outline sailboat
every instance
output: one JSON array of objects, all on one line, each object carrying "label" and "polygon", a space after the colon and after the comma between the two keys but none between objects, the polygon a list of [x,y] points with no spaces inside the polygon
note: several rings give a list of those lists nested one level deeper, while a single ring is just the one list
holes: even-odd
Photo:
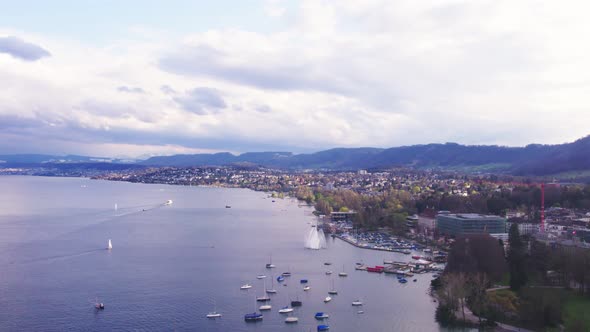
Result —
[{"label": "sailboat", "polygon": [[216,311],[216,305],[214,301],[214,311],[210,312],[206,315],[206,317],[212,319],[221,317],[222,315]]},{"label": "sailboat", "polygon": [[335,290],[334,285],[334,281],[332,278],[332,288],[329,292],[328,290],[328,294],[333,295],[335,295],[339,293]]},{"label": "sailboat", "polygon": [[[263,302],[270,301],[270,297],[268,295],[264,294],[265,295],[256,298],[256,301],[261,302]],[[266,288],[265,283],[264,284],[264,288]]]},{"label": "sailboat", "polygon": [[118,210],[118,206],[117,203],[115,203],[114,208],[115,212],[116,211]]},{"label": "sailboat", "polygon": [[356,300],[352,302],[352,306],[362,306],[363,304],[363,302],[359,299]]},{"label": "sailboat", "polygon": [[[244,318],[246,322],[255,322],[263,319],[263,317],[262,313],[259,313],[255,311],[255,312],[251,313],[245,315]],[[255,309],[256,311],[256,301],[255,303]]]},{"label": "sailboat", "polygon": [[266,293],[270,294],[274,294],[278,292],[276,291],[278,290],[274,289],[274,275],[271,279],[271,289],[266,289],[266,288],[265,286],[266,292]]},{"label": "sailboat", "polygon": [[347,277],[348,275],[344,270],[344,264],[343,266],[343,271],[338,274],[340,277]]},{"label": "sailboat", "polygon": [[288,306],[286,306],[282,308],[277,311],[282,314],[289,313],[294,311],[294,309]]},{"label": "sailboat", "polygon": [[108,244],[107,248],[108,250],[112,250],[112,248],[113,248],[111,239],[108,240]]},{"label": "sailboat", "polygon": [[285,319],[285,323],[297,323],[298,321],[298,317],[292,316],[290,316]]},{"label": "sailboat", "polygon": [[269,269],[277,267],[273,264],[272,263],[272,255],[271,253],[269,263],[266,264],[266,268]]}]

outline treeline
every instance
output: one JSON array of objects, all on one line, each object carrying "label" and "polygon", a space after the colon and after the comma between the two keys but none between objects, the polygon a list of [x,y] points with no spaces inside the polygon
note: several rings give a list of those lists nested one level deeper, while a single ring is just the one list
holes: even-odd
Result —
[{"label": "treeline", "polygon": [[[448,194],[444,188],[435,189],[435,193],[419,195],[416,199],[415,206],[419,214],[427,209],[444,210],[455,212],[466,212],[502,215],[508,210],[517,210],[525,212],[531,219],[538,219],[538,213],[541,201],[541,187],[524,185],[511,188],[501,186],[492,190],[481,184],[469,189],[471,195],[465,196]],[[568,185],[569,186],[545,185],[545,207],[558,207],[582,209],[590,209],[590,186]]]},{"label": "treeline", "polygon": [[[437,311],[437,320],[443,324],[460,325],[462,321],[461,313],[464,305],[469,308],[484,321],[490,323],[497,321],[534,329],[549,327],[556,327],[565,323],[564,309],[568,300],[573,295],[567,290],[573,290],[581,296],[590,297],[590,250],[574,246],[550,245],[528,238],[520,237],[517,225],[512,225],[509,234],[509,249],[505,256],[503,243],[487,235],[480,235],[460,238],[451,246],[446,269],[442,277],[433,282],[433,287],[440,299]],[[568,330],[585,331],[590,330],[583,318],[575,318],[567,324]],[[482,292],[480,281],[486,281],[487,288],[500,283],[509,285],[509,290],[487,291]]]}]

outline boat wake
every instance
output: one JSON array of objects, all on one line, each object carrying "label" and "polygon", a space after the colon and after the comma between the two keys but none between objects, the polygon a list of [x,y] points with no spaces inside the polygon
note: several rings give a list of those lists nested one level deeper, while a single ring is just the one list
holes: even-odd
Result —
[{"label": "boat wake", "polygon": [[317,250],[326,248],[326,241],[324,231],[318,228],[319,227],[312,226],[307,236],[305,243],[305,248]]},{"label": "boat wake", "polygon": [[[41,262],[46,262],[58,260],[62,260],[81,256],[86,255],[97,252],[103,252],[106,250],[101,248],[102,249],[94,249],[70,254],[50,256],[42,257],[23,261],[17,262],[15,263],[22,264],[29,264]],[[16,262],[11,262],[14,263]]]}]

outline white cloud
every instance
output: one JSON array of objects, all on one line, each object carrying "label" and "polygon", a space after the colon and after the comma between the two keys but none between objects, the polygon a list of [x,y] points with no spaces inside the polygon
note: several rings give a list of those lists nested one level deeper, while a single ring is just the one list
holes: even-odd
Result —
[{"label": "white cloud", "polygon": [[286,16],[283,2],[269,1],[262,8],[275,20],[282,20],[288,28],[264,33],[231,28],[174,36],[136,32],[133,39],[116,39],[107,48],[86,45],[59,38],[0,29],[0,34],[37,42],[52,55],[40,61],[27,62],[0,54],[0,117],[6,118],[3,131],[30,143],[51,141],[57,151],[71,145],[71,137],[103,151],[140,150],[142,146],[181,147],[188,149],[230,150],[235,151],[274,149],[314,150],[337,146],[390,146],[434,142],[458,141],[462,143],[522,145],[532,142],[551,143],[570,141],[588,134],[590,86],[589,44],[583,42],[590,31],[590,24],[584,16],[586,3],[571,6],[555,3],[492,1],[303,1],[294,16]]}]

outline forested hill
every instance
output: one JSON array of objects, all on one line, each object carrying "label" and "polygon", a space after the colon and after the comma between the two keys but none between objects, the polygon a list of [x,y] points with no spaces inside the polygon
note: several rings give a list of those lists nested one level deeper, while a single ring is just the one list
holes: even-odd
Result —
[{"label": "forested hill", "polygon": [[143,165],[168,166],[202,166],[246,164],[295,169],[319,169],[350,170],[395,167],[394,166],[457,168],[464,168],[492,170],[521,175],[547,175],[566,172],[590,170],[590,135],[571,143],[552,145],[542,145],[534,144],[523,147],[479,146],[467,146],[454,143],[406,146],[386,149],[372,148],[337,148],[309,154],[294,154],[287,152],[272,152],[246,153],[237,156],[229,153],[181,155],[154,157],[143,161]]}]

